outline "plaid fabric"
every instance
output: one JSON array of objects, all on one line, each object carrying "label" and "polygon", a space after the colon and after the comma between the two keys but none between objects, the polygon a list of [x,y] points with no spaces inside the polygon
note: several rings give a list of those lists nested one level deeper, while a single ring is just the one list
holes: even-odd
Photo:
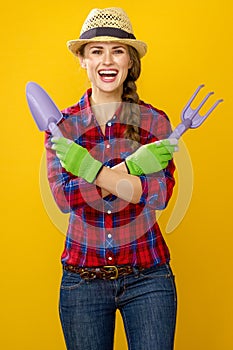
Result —
[{"label": "plaid fabric", "polygon": [[[64,213],[70,213],[70,217],[64,249],[62,256],[62,263],[88,267],[108,265],[130,265],[146,267],[167,262],[170,258],[169,251],[156,220],[156,210],[161,210],[165,208],[172,194],[174,183],[173,175],[175,168],[173,161],[169,162],[168,167],[163,171],[145,176],[140,176],[143,191],[139,203],[132,204],[118,198],[113,195],[109,195],[103,199],[101,195],[101,189],[94,185],[65,171],[61,166],[59,160],[51,147],[51,134],[46,131],[45,142],[47,157],[48,178],[51,190],[58,206]],[[87,148],[94,158],[99,160],[106,166],[111,167],[123,161],[127,156],[133,152],[129,141],[123,137],[126,126],[122,120],[120,108],[106,125],[105,136],[102,132],[91,110],[89,99],[92,90],[90,88],[76,105],[63,110],[63,118],[59,126],[64,136]],[[168,137],[171,132],[170,123],[165,113],[140,100],[141,117],[139,130],[140,136],[140,145]]]}]

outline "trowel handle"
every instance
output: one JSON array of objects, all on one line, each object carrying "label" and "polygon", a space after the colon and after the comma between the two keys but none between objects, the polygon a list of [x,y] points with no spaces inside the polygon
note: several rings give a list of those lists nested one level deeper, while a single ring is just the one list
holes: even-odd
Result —
[{"label": "trowel handle", "polygon": [[56,124],[57,123],[52,122],[50,123],[49,123],[48,127],[53,136],[59,137],[63,137],[63,135],[60,130]]}]

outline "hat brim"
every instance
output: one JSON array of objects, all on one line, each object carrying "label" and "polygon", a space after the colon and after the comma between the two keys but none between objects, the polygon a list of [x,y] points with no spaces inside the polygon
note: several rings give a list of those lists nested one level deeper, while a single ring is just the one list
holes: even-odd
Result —
[{"label": "hat brim", "polygon": [[140,59],[141,58],[146,54],[147,50],[147,46],[145,42],[134,39],[124,39],[107,36],[100,36],[89,39],[81,39],[71,40],[67,42],[67,46],[70,51],[76,56],[78,56],[78,50],[85,44],[87,44],[93,42],[115,42],[127,45],[134,47],[137,51],[139,55]]}]

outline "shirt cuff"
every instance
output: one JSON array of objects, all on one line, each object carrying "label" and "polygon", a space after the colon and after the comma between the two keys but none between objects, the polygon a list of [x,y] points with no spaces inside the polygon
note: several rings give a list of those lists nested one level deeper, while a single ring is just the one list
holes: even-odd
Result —
[{"label": "shirt cuff", "polygon": [[147,177],[144,175],[140,176],[139,176],[141,183],[142,189],[142,193],[141,197],[139,201],[139,204],[141,204],[145,205],[147,203],[148,193],[148,184]]}]

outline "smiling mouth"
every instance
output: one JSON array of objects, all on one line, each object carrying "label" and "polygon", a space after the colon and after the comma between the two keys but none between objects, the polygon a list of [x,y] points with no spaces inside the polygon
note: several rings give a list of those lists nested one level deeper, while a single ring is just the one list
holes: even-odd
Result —
[{"label": "smiling mouth", "polygon": [[101,70],[98,72],[101,77],[106,78],[112,78],[117,77],[115,76],[119,73],[117,72],[119,71],[110,69],[108,70]]}]

